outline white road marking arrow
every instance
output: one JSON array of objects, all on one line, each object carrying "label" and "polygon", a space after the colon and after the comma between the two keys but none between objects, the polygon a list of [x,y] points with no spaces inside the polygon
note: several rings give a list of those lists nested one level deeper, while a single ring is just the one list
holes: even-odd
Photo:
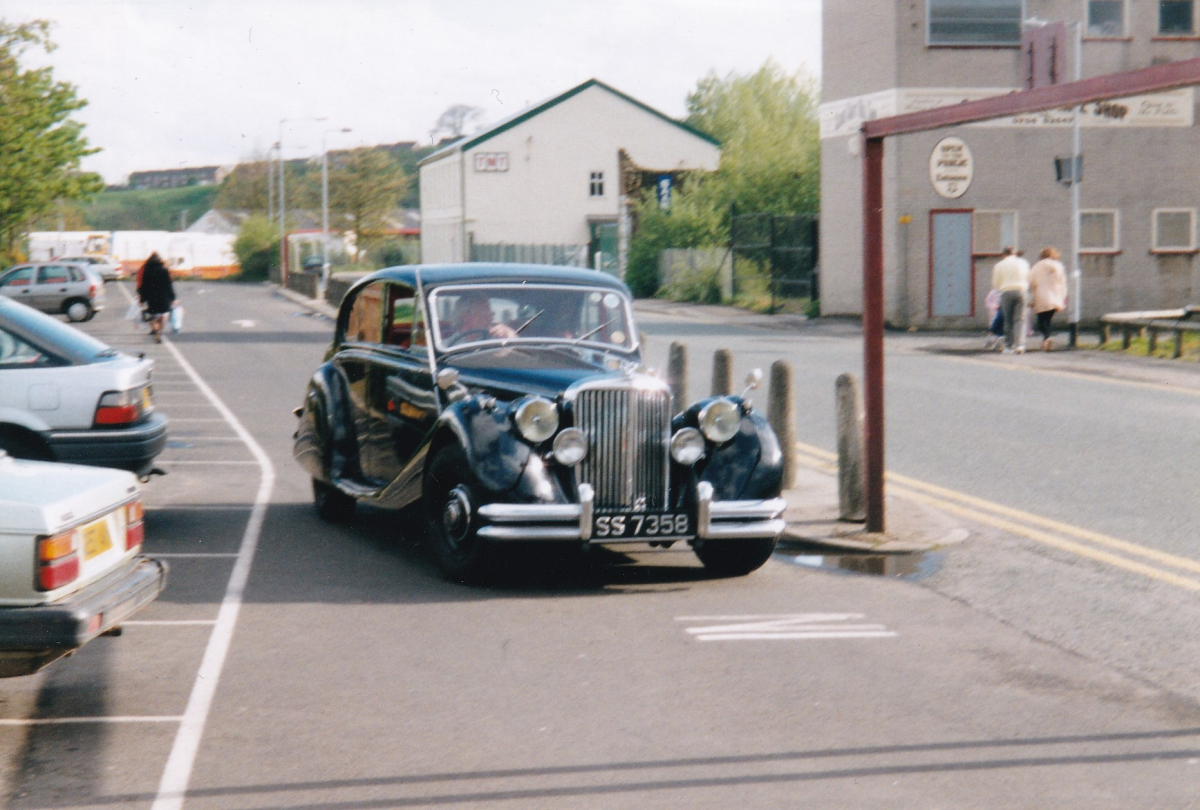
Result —
[{"label": "white road marking arrow", "polygon": [[232,324],[244,328],[253,328],[256,323],[254,320],[249,320],[243,319],[241,320],[236,320],[232,321]]},{"label": "white road marking arrow", "polygon": [[695,616],[675,617],[678,622],[720,622],[716,624],[687,628],[687,632],[699,641],[832,639],[837,638],[881,638],[896,637],[896,633],[879,624],[848,622],[865,618],[864,614],[832,614],[815,613],[730,616]]}]

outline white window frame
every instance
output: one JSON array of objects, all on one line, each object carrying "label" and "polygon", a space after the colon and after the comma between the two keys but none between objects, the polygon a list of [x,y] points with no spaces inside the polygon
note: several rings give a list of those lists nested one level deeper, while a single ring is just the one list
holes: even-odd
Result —
[{"label": "white window frame", "polygon": [[1094,33],[1088,27],[1088,21],[1090,17],[1090,11],[1093,0],[1084,0],[1084,14],[1083,18],[1085,27],[1084,37],[1090,39],[1123,39],[1128,37],[1129,25],[1129,0],[1105,0],[1121,3],[1121,31],[1116,34]]},{"label": "white window frame", "polygon": [[601,198],[605,196],[604,191],[604,172],[601,170],[595,170],[590,172],[589,181],[589,198]]},{"label": "white window frame", "polygon": [[[974,256],[997,256],[1001,255],[1004,247],[1009,246],[1016,248],[1019,243],[1020,221],[1019,211],[1008,209],[976,209],[973,213],[972,234],[972,252]],[[980,230],[976,226],[976,221],[979,215],[1012,215],[1012,237],[1011,242],[1005,243],[1001,233],[1001,243],[994,250],[980,250],[974,241],[975,235]]]},{"label": "white window frame", "polygon": [[1185,39],[1198,37],[1197,24],[1196,18],[1197,6],[1196,0],[1186,0],[1192,4],[1191,15],[1191,27],[1189,31],[1185,32],[1165,32],[1161,30],[1161,4],[1164,0],[1157,0],[1154,6],[1156,38],[1180,38]]},{"label": "white window frame", "polygon": [[[995,48],[1020,48],[1020,28],[1018,27],[1018,40],[1010,43],[986,42],[934,42],[932,36],[932,7],[937,0],[926,0],[925,7],[925,22],[926,46],[938,48],[953,48],[957,47],[974,48],[982,47]],[[1027,7],[1027,0],[1017,0],[1021,7],[1019,21],[1023,21],[1028,18]]]},{"label": "white window frame", "polygon": [[1083,209],[1079,211],[1080,224],[1080,233],[1082,238],[1082,220],[1085,215],[1107,214],[1112,216],[1113,224],[1113,245],[1106,247],[1084,247],[1081,242],[1080,254],[1097,255],[1105,255],[1121,253],[1120,242],[1120,211],[1116,209]]},{"label": "white window frame", "polygon": [[[1157,208],[1152,211],[1151,221],[1152,229],[1151,252],[1156,254],[1187,253],[1196,252],[1196,209],[1190,208]],[[1159,228],[1158,216],[1162,213],[1185,213],[1189,215],[1190,222],[1189,233],[1189,243],[1185,246],[1178,245],[1162,246],[1159,243],[1158,226]]]}]

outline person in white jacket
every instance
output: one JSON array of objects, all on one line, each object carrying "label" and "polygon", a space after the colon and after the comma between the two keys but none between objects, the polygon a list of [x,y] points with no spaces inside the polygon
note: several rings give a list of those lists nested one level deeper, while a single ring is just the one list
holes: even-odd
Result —
[{"label": "person in white jacket", "polygon": [[1065,268],[1059,260],[1060,254],[1054,247],[1048,246],[1041,251],[1038,262],[1031,268],[1029,281],[1031,306],[1036,316],[1036,328],[1043,338],[1042,347],[1044,351],[1052,351],[1051,322],[1055,313],[1065,308],[1067,289]]},{"label": "person in white jacket", "polygon": [[1008,246],[1003,249],[1003,258],[993,267],[992,288],[1000,292],[1000,307],[1004,317],[1004,353],[1024,353],[1027,327],[1026,312],[1030,267],[1027,261],[1017,255],[1014,247]]}]

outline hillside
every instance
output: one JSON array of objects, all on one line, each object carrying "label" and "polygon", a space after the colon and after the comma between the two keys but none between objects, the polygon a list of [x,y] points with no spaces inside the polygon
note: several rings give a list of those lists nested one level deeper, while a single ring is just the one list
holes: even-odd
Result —
[{"label": "hillside", "polygon": [[185,227],[196,220],[210,209],[220,186],[191,186],[171,189],[111,190],[102,192],[88,205],[80,206],[80,212],[88,227],[99,230],[180,230],[181,216]]}]

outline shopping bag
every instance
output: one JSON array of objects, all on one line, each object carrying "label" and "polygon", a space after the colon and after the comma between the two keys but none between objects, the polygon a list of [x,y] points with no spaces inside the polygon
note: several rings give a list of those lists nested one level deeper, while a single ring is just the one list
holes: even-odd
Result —
[{"label": "shopping bag", "polygon": [[182,305],[177,302],[172,307],[170,314],[170,327],[172,334],[178,334],[182,331],[184,310]]},{"label": "shopping bag", "polygon": [[130,302],[130,304],[125,313],[124,318],[131,321],[137,321],[141,319],[141,309],[139,305],[136,301]]}]

